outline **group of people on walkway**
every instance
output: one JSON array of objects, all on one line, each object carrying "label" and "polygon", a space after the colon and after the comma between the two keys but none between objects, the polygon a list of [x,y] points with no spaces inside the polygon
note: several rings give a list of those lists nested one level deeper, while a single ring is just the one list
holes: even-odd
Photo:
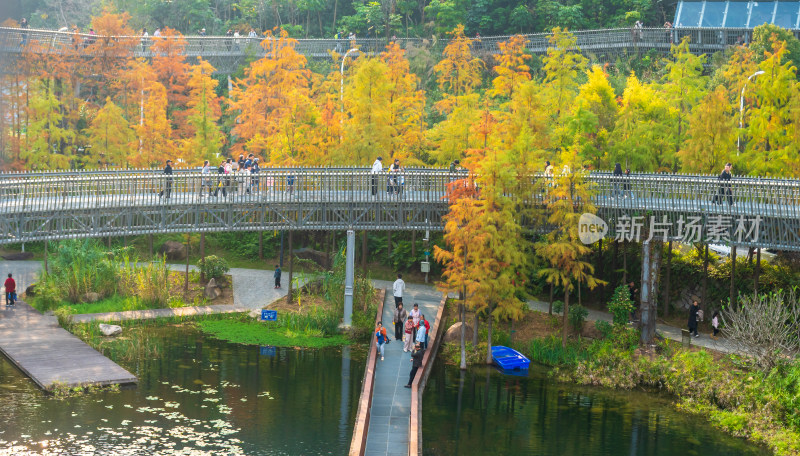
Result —
[{"label": "group of people on walkway", "polygon": [[[395,158],[386,171],[388,172],[387,179],[387,194],[392,195],[399,195],[402,193],[405,186],[405,176],[401,173],[406,170],[401,166],[399,158]],[[372,176],[371,181],[371,193],[373,196],[377,196],[378,190],[378,174],[382,173],[385,171],[383,167],[382,157],[378,156],[372,166],[371,171]]]},{"label": "group of people on walkway", "polygon": [[[403,353],[411,352],[412,367],[408,382],[405,386],[410,388],[417,371],[421,366],[424,353],[428,345],[428,336],[430,329],[430,323],[420,311],[418,303],[414,303],[411,312],[404,310],[403,297],[405,290],[405,283],[402,278],[402,274],[397,274],[397,278],[392,287],[395,304],[395,309],[393,313],[393,320],[395,332],[394,340],[403,340]],[[378,320],[374,334],[376,341],[376,346],[382,361],[384,360],[384,348],[391,340],[382,322]]]}]

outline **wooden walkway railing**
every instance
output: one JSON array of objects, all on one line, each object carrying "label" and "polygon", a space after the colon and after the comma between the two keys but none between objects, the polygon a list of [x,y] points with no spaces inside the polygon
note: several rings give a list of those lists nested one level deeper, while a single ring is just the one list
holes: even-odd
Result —
[{"label": "wooden walkway railing", "polygon": [[[353,433],[352,435],[349,456],[363,456],[365,452],[370,419],[370,412],[372,403],[376,364],[377,360],[376,339],[370,335],[371,343],[370,341],[369,352],[365,369]],[[382,317],[385,298],[386,289],[379,290],[379,302],[376,317],[376,321],[380,321]]]},{"label": "wooden walkway railing", "polygon": [[431,370],[442,339],[443,335],[446,330],[446,322],[442,321],[448,293],[444,293],[432,327],[429,336],[429,346],[424,355],[422,369],[419,370],[412,384],[410,413],[409,438],[409,456],[418,456],[422,454],[422,400],[425,386]]}]

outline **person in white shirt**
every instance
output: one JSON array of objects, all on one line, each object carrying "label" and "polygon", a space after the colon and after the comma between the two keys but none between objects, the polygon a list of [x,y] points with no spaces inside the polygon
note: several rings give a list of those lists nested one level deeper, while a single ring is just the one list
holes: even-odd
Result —
[{"label": "person in white shirt", "polygon": [[373,164],[371,169],[372,177],[371,193],[373,196],[377,196],[378,184],[378,178],[377,174],[383,172],[382,161],[382,157],[378,156],[376,160]]},{"label": "person in white shirt", "polygon": [[212,182],[210,177],[211,171],[210,165],[208,160],[205,160],[202,169],[201,174],[203,175],[201,180],[200,193],[200,197],[204,197],[203,189],[207,188],[209,197],[212,196]]},{"label": "person in white shirt", "polygon": [[397,280],[393,284],[393,294],[395,302],[395,307],[403,303],[403,294],[405,290],[405,283],[402,279],[402,275],[397,273]]},{"label": "person in white shirt", "polygon": [[411,318],[413,322],[413,340],[417,340],[417,327],[419,326],[420,316],[421,314],[417,303],[415,303],[412,310],[409,313],[409,318]]}]

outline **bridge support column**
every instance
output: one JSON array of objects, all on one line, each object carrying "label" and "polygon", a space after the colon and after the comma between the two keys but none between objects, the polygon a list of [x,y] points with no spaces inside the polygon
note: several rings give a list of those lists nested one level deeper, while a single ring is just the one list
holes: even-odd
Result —
[{"label": "bridge support column", "polygon": [[347,230],[346,264],[346,269],[344,299],[344,312],[343,325],[349,328],[352,324],[353,298],[354,286],[355,238],[355,230]]},{"label": "bridge support column", "polygon": [[640,307],[641,319],[640,323],[641,335],[641,343],[646,344],[651,343],[655,337],[655,327],[657,310],[658,282],[660,263],[660,259],[662,252],[663,242],[653,240],[642,243],[642,273],[640,299]]}]

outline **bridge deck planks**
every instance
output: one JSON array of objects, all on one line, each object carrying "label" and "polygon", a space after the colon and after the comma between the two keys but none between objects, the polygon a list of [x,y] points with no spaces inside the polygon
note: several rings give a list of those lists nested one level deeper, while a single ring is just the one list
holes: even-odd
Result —
[{"label": "bridge deck planks", "polygon": [[15,365],[26,374],[42,389],[50,390],[57,386],[71,387],[80,386],[122,384],[137,383],[136,377],[58,325],[55,317],[45,317],[23,302],[18,302],[13,308],[0,307],[0,351]]}]

